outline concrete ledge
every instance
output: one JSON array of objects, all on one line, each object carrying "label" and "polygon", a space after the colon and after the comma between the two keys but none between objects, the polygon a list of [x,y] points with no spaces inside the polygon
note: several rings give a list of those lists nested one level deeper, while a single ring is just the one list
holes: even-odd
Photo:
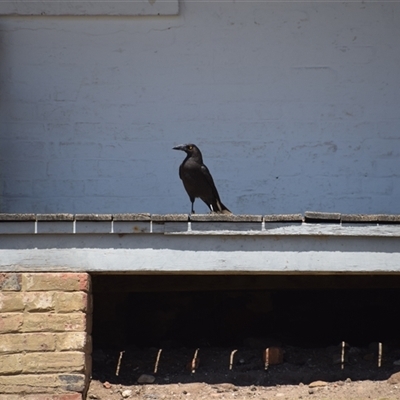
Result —
[{"label": "concrete ledge", "polygon": [[74,214],[64,213],[60,213],[58,214],[37,214],[36,216],[36,220],[39,221],[73,221],[75,218]]},{"label": "concrete ledge", "polygon": [[[279,273],[283,274],[304,273],[400,273],[400,225],[344,227],[334,224],[308,224],[299,226],[291,225],[258,232],[246,231],[226,231],[212,232],[206,231],[164,232],[160,234],[91,234],[79,235],[73,234],[61,235],[3,235],[0,241],[1,272],[61,271],[147,274],[156,273],[187,273],[191,274],[204,273],[236,273]],[[22,314],[16,312],[7,320],[3,321],[10,333],[20,328]],[[32,328],[46,323],[44,316],[38,321],[32,320],[30,326],[24,325],[25,332]],[[59,324],[70,323],[70,319],[66,321],[60,320]],[[76,324],[80,324],[79,315],[76,315]]]},{"label": "concrete ledge", "polygon": [[112,216],[113,221],[149,221],[151,220],[150,215],[149,213],[129,213],[125,214],[116,214]]},{"label": "concrete ledge", "polygon": [[380,214],[341,214],[341,222],[366,223],[374,223],[372,222],[381,223],[395,223],[400,224],[400,215]]},{"label": "concrete ledge", "polygon": [[161,214],[139,213],[96,214],[76,214],[66,213],[44,214],[22,213],[11,214],[9,213],[0,213],[0,223],[5,222],[47,221],[142,221],[165,222],[188,222],[186,221],[199,222],[297,222],[318,223],[327,221],[330,222],[349,222],[372,223],[382,222],[383,223],[396,223],[400,224],[400,214],[346,214],[327,212],[306,211],[303,215],[299,213],[295,214],[282,214],[250,215],[245,214],[241,215],[212,213],[208,214]]},{"label": "concrete ledge", "polygon": [[262,215],[245,215],[223,214],[194,214],[190,216],[190,221],[203,222],[211,222],[209,221],[216,222],[261,222],[263,218]]},{"label": "concrete ledge", "polygon": [[302,215],[303,214],[277,214],[273,215],[265,215],[263,219],[266,222],[302,222],[304,219]]},{"label": "concrete ledge", "polygon": [[339,223],[341,219],[341,214],[339,213],[319,212],[306,211],[304,217],[306,222],[316,222],[314,221],[321,222],[326,221],[335,222]]},{"label": "concrete ledge", "polygon": [[112,214],[75,214],[75,220],[78,221],[111,221],[113,217]]},{"label": "concrete ledge", "polygon": [[214,232],[246,232],[250,234],[252,232],[261,232],[262,228],[261,221],[257,222],[236,222],[232,221],[228,222],[224,222],[220,221],[216,222],[210,222],[206,221],[202,222],[195,221],[191,223],[191,232],[202,231],[210,232],[211,235]]},{"label": "concrete ledge", "polygon": [[[71,214],[40,214],[33,220],[14,220],[10,215],[0,221],[0,271],[60,271],[116,273],[120,272],[141,273],[298,273],[400,273],[400,219],[398,215],[344,215],[339,214],[307,212],[304,217],[300,214],[278,215],[194,215],[180,214],[154,215],[142,213],[106,215],[90,214],[75,216]],[[20,322],[17,312],[8,322],[10,331],[18,329]]]},{"label": "concrete ledge", "polygon": [[185,222],[189,221],[189,215],[187,214],[152,214],[150,219],[154,222]]},{"label": "concrete ledge", "polygon": [[308,211],[304,214],[249,215],[217,214],[161,214],[139,213],[111,214],[72,214],[68,213],[50,214],[0,214],[0,235],[43,234],[125,234],[206,234],[281,235],[327,235],[368,236],[372,235],[385,236],[398,236],[398,226],[400,226],[400,215],[382,214],[347,214],[316,212]]},{"label": "concrete ledge", "polygon": [[0,213],[0,221],[35,221],[36,219],[36,214],[31,213],[25,214],[14,214],[4,213]]}]

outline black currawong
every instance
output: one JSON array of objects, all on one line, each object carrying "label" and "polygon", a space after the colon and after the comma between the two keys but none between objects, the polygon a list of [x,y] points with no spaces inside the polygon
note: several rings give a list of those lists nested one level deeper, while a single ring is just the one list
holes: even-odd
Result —
[{"label": "black currawong", "polygon": [[212,177],[207,167],[204,165],[202,155],[198,147],[193,144],[187,144],[174,147],[172,149],[184,151],[187,155],[179,168],[179,176],[181,179],[192,204],[191,209],[191,213],[195,213],[194,208],[194,202],[196,198],[200,198],[209,208],[211,212],[218,213],[231,214],[231,212],[221,201]]}]

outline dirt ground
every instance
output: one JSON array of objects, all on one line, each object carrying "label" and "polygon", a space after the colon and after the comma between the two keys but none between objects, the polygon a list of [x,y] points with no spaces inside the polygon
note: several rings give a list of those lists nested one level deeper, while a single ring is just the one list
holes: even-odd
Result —
[{"label": "dirt ground", "polygon": [[184,348],[134,348],[124,349],[122,353],[117,350],[96,349],[93,354],[93,376],[87,396],[88,399],[109,400],[134,399],[152,400],[223,399],[329,399],[333,400],[366,399],[381,400],[400,399],[400,372],[400,347],[393,345],[383,345],[380,362],[378,343],[372,343],[365,347],[353,347],[346,345],[344,352],[341,344],[324,348],[304,348],[289,346],[282,346],[283,362],[265,367],[263,358],[264,350],[257,347],[257,343],[253,341],[254,346],[239,349],[209,347],[199,348],[197,363],[193,359],[196,349]]}]

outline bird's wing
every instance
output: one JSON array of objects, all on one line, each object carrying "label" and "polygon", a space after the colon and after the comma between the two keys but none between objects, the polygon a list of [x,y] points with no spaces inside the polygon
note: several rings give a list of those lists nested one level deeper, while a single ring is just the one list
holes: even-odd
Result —
[{"label": "bird's wing", "polygon": [[211,174],[206,166],[203,164],[201,167],[201,171],[207,182],[212,189],[214,195],[219,201],[219,195],[212,177]]},{"label": "bird's wing", "polygon": [[183,179],[184,174],[183,167],[183,163],[182,163],[179,168],[179,176],[182,181]]}]

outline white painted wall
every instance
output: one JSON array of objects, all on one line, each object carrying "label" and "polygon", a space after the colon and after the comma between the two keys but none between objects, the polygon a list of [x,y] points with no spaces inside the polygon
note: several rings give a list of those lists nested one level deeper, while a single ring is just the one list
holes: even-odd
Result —
[{"label": "white painted wall", "polygon": [[[1,17],[0,22],[1,212],[58,212],[87,213],[145,212],[158,213],[189,212],[190,203],[176,172],[184,154],[170,149],[177,144],[190,141],[198,144],[213,175],[224,203],[236,213],[287,213],[317,210],[350,213],[400,213],[400,3],[270,2],[192,2],[182,0],[179,16],[143,17]],[[197,200],[195,210],[204,213],[207,208]]]}]

